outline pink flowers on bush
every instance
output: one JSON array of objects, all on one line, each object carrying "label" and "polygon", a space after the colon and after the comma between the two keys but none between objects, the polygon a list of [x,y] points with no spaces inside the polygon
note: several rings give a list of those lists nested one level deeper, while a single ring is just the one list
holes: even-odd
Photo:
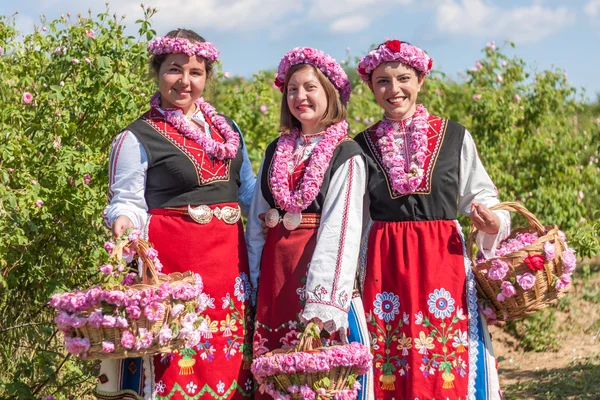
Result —
[{"label": "pink flowers on bush", "polygon": [[33,100],[33,95],[29,92],[24,92],[22,96],[22,102],[26,104],[31,104]]}]

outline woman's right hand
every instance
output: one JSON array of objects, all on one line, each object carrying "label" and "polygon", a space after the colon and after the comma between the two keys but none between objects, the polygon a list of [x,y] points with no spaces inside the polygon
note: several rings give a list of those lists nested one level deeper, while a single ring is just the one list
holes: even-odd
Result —
[{"label": "woman's right hand", "polygon": [[134,227],[133,223],[127,216],[121,215],[114,221],[112,231],[116,238],[117,237],[121,236],[127,229]]}]

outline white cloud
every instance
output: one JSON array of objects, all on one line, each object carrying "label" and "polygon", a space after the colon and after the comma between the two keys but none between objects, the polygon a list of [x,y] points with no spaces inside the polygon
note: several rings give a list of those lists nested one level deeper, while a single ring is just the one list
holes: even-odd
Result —
[{"label": "white cloud", "polygon": [[590,16],[592,17],[596,17],[600,12],[600,0],[590,0],[586,5],[584,8],[585,13]]},{"label": "white cloud", "polygon": [[343,33],[360,31],[366,28],[371,23],[371,19],[365,16],[357,15],[353,16],[349,16],[340,18],[336,20],[331,24],[330,28],[332,32],[337,33]]},{"label": "white cloud", "polygon": [[[153,26],[159,33],[165,30],[187,27],[192,27],[200,31],[204,28],[222,31],[241,30],[241,31],[267,27],[273,24],[281,23],[282,18],[288,18],[295,13],[300,13],[303,9],[302,1],[258,0],[204,0],[200,1],[178,0],[151,0],[143,2],[148,6],[158,8],[159,12],[152,18]],[[141,12],[139,4],[141,0],[123,0],[111,8],[122,14],[139,16]]]},{"label": "white cloud", "polygon": [[436,16],[437,30],[445,34],[459,34],[477,36],[488,38],[501,36],[517,43],[535,43],[571,24],[575,21],[575,13],[565,7],[547,8],[538,2],[528,6],[515,7],[508,9],[501,8],[480,0],[445,0],[437,7]]}]

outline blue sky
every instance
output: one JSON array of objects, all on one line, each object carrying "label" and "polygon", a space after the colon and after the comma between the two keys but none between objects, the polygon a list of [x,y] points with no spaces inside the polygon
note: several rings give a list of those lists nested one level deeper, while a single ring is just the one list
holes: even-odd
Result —
[{"label": "blue sky", "polygon": [[[557,67],[566,70],[570,83],[579,89],[583,87],[588,98],[595,99],[600,87],[600,0],[308,0],[150,0],[143,4],[160,9],[153,19],[153,26],[160,35],[176,27],[192,28],[220,49],[223,70],[250,77],[256,70],[274,68],[284,53],[295,46],[310,46],[322,49],[340,60],[345,59],[348,47],[352,56],[362,56],[373,43],[380,43],[386,38],[396,38],[422,47],[433,57],[435,67],[456,80],[482,56],[481,50],[490,40],[501,46],[509,40],[516,44],[516,48],[506,52],[523,58],[534,71]],[[4,0],[0,5],[0,14],[9,15],[18,10],[17,23],[20,32],[30,32],[42,13],[52,19],[68,12],[74,15],[81,11],[85,16],[90,8],[95,15],[105,9],[105,0]],[[142,16],[139,0],[121,0],[110,4],[110,11],[127,16],[125,20],[134,32],[134,21]]]}]

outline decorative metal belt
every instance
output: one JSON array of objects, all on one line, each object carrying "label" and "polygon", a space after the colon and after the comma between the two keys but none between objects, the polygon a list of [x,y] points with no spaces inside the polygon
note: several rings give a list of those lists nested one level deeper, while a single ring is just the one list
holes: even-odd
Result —
[{"label": "decorative metal belt", "polygon": [[265,223],[269,228],[273,228],[281,222],[286,229],[291,231],[300,227],[307,228],[311,228],[318,227],[320,223],[320,219],[321,215],[316,213],[292,213],[286,212],[282,218],[279,212],[276,208],[270,208],[265,215]]},{"label": "decorative metal belt", "polygon": [[187,208],[183,207],[167,207],[166,209],[177,211],[189,216],[196,222],[200,224],[208,224],[212,219],[214,217],[228,224],[235,224],[240,220],[241,214],[241,210],[239,206],[233,207],[228,206],[211,208],[207,205],[202,205],[195,207],[188,205]]}]

